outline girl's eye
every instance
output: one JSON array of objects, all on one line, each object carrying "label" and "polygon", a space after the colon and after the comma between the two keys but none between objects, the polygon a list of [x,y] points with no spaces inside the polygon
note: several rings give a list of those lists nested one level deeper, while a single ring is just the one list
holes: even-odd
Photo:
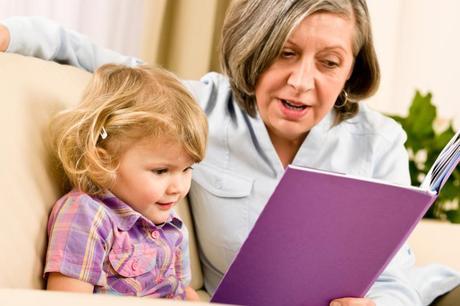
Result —
[{"label": "girl's eye", "polygon": [[154,169],[151,171],[155,174],[159,175],[164,174],[168,172],[168,169],[166,168],[160,168],[158,169]]},{"label": "girl's eye", "polygon": [[190,166],[186,168],[182,171],[185,172],[193,170],[193,168],[194,167]]}]

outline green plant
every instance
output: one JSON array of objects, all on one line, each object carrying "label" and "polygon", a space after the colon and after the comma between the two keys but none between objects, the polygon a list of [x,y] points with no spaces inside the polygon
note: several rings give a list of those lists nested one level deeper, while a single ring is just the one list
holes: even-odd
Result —
[{"label": "green plant", "polygon": [[[451,121],[448,122],[448,127],[441,131],[435,130],[435,124],[437,117],[436,107],[432,103],[432,94],[428,93],[423,96],[418,90],[414,97],[407,116],[406,117],[394,116],[390,116],[400,123],[407,134],[408,138],[406,143],[406,147],[409,153],[411,182],[413,186],[419,186],[443,148],[455,134]],[[425,216],[427,218],[447,219],[454,223],[460,223],[460,168],[456,168],[442,189],[436,202],[430,209]]]}]

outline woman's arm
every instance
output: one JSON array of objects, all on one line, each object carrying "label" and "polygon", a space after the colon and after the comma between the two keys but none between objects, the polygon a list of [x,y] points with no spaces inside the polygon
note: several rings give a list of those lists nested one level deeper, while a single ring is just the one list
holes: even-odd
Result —
[{"label": "woman's arm", "polygon": [[64,291],[78,292],[85,293],[93,293],[94,287],[92,284],[76,279],[69,277],[57,272],[53,272],[48,274],[47,285],[47,290]]},{"label": "woman's arm", "polygon": [[[422,305],[421,299],[416,287],[410,278],[410,271],[415,268],[415,259],[414,255],[407,244],[404,244],[370,289],[366,296],[375,301],[377,305],[394,306],[415,306]],[[377,141],[373,163],[374,166],[373,177],[379,179],[398,184],[406,185],[410,185],[408,154],[404,146],[407,137],[405,133],[399,125],[392,121],[387,120],[379,124],[381,134]]]},{"label": "woman's arm", "polygon": [[53,21],[40,17],[14,17],[3,20],[0,32],[0,51],[3,51],[41,58],[71,65],[93,72],[100,66],[107,63],[115,63],[133,66],[140,64],[142,61],[133,57],[124,56],[116,52],[101,47],[92,42],[89,38],[77,32],[65,28]]},{"label": "woman's arm", "polygon": [[378,278],[367,294],[367,297],[375,301],[378,306],[382,305],[383,306],[421,306],[423,302],[415,284],[411,280],[410,276],[411,270],[415,268],[415,259],[410,249],[406,243],[398,252],[387,267]]}]

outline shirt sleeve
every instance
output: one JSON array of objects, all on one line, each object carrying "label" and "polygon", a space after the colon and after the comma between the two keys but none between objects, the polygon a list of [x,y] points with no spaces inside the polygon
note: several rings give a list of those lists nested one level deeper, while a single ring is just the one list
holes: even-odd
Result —
[{"label": "shirt sleeve", "polygon": [[175,265],[176,275],[178,279],[185,287],[189,286],[191,279],[190,253],[189,248],[189,236],[188,231],[184,223],[181,229],[183,237],[178,246],[176,250],[176,256]]},{"label": "shirt sleeve", "polygon": [[372,164],[375,165],[373,171],[373,176],[374,178],[402,185],[411,186],[409,167],[409,160],[408,153],[404,145],[407,139],[407,136],[401,126],[391,119],[386,118],[386,122],[380,125],[381,130],[378,138],[374,157],[375,159]]},{"label": "shirt sleeve", "polygon": [[[412,252],[408,244],[404,244],[368,292],[367,297],[372,299],[379,306],[411,306],[428,305],[437,297],[451,290],[460,284],[460,274],[446,267],[441,265],[431,265],[423,267],[418,267],[414,264],[416,255]],[[381,125],[383,135],[378,148],[377,159],[375,163],[374,177],[399,184],[410,185],[410,177],[408,165],[408,154],[404,144],[407,138],[405,133],[399,125],[391,121],[389,125]]]},{"label": "shirt sleeve", "polygon": [[112,227],[104,206],[85,195],[72,196],[72,193],[58,201],[53,209],[48,226],[48,233],[49,237],[45,268],[44,273],[54,272],[58,272],[69,277],[81,280],[94,285],[102,286],[106,285],[106,275],[103,270],[103,266],[107,252],[110,248],[110,242],[113,237]]},{"label": "shirt sleeve", "polygon": [[[367,296],[375,302],[377,306],[415,306],[422,305],[421,298],[409,276],[409,271],[415,266],[415,258],[408,245],[404,244],[370,289]],[[375,165],[373,177],[398,184],[410,185],[410,179],[408,163],[408,155],[404,145],[406,138],[406,134],[398,124],[391,120],[387,120],[384,124],[380,125],[380,134],[376,148],[375,159],[372,163]]]},{"label": "shirt sleeve", "polygon": [[129,66],[136,66],[143,62],[136,58],[122,55],[118,53],[96,45],[88,37],[69,29],[63,27],[57,23],[42,17],[12,17],[2,21],[2,24],[6,26],[10,34],[10,42],[7,52],[16,53],[27,56],[31,56],[54,61],[82,68],[88,71],[93,72],[100,66],[107,63],[112,63],[123,64]]},{"label": "shirt sleeve", "polygon": [[219,73],[213,72],[209,72],[202,77],[199,81],[193,80],[183,80],[183,83],[192,94],[201,107],[208,116],[217,109],[224,107],[232,98],[232,94],[227,77]]},{"label": "shirt sleeve", "polygon": [[404,244],[386,268],[378,278],[365,297],[372,299],[375,302],[377,306],[421,306],[422,304],[421,298],[413,283],[410,278],[410,270],[415,266],[415,258],[408,245]]}]

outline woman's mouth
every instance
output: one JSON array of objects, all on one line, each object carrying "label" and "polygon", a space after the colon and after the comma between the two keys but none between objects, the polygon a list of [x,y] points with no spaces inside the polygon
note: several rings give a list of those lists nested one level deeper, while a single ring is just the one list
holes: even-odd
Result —
[{"label": "woman's mouth", "polygon": [[283,115],[282,115],[284,119],[292,121],[296,121],[300,120],[306,116],[310,111],[312,108],[311,106],[295,102],[289,101],[291,100],[280,99],[279,105],[279,109]]},{"label": "woman's mouth", "polygon": [[307,107],[307,105],[301,104],[286,100],[282,99],[281,101],[284,106],[289,109],[294,110],[300,111],[306,109]]}]

